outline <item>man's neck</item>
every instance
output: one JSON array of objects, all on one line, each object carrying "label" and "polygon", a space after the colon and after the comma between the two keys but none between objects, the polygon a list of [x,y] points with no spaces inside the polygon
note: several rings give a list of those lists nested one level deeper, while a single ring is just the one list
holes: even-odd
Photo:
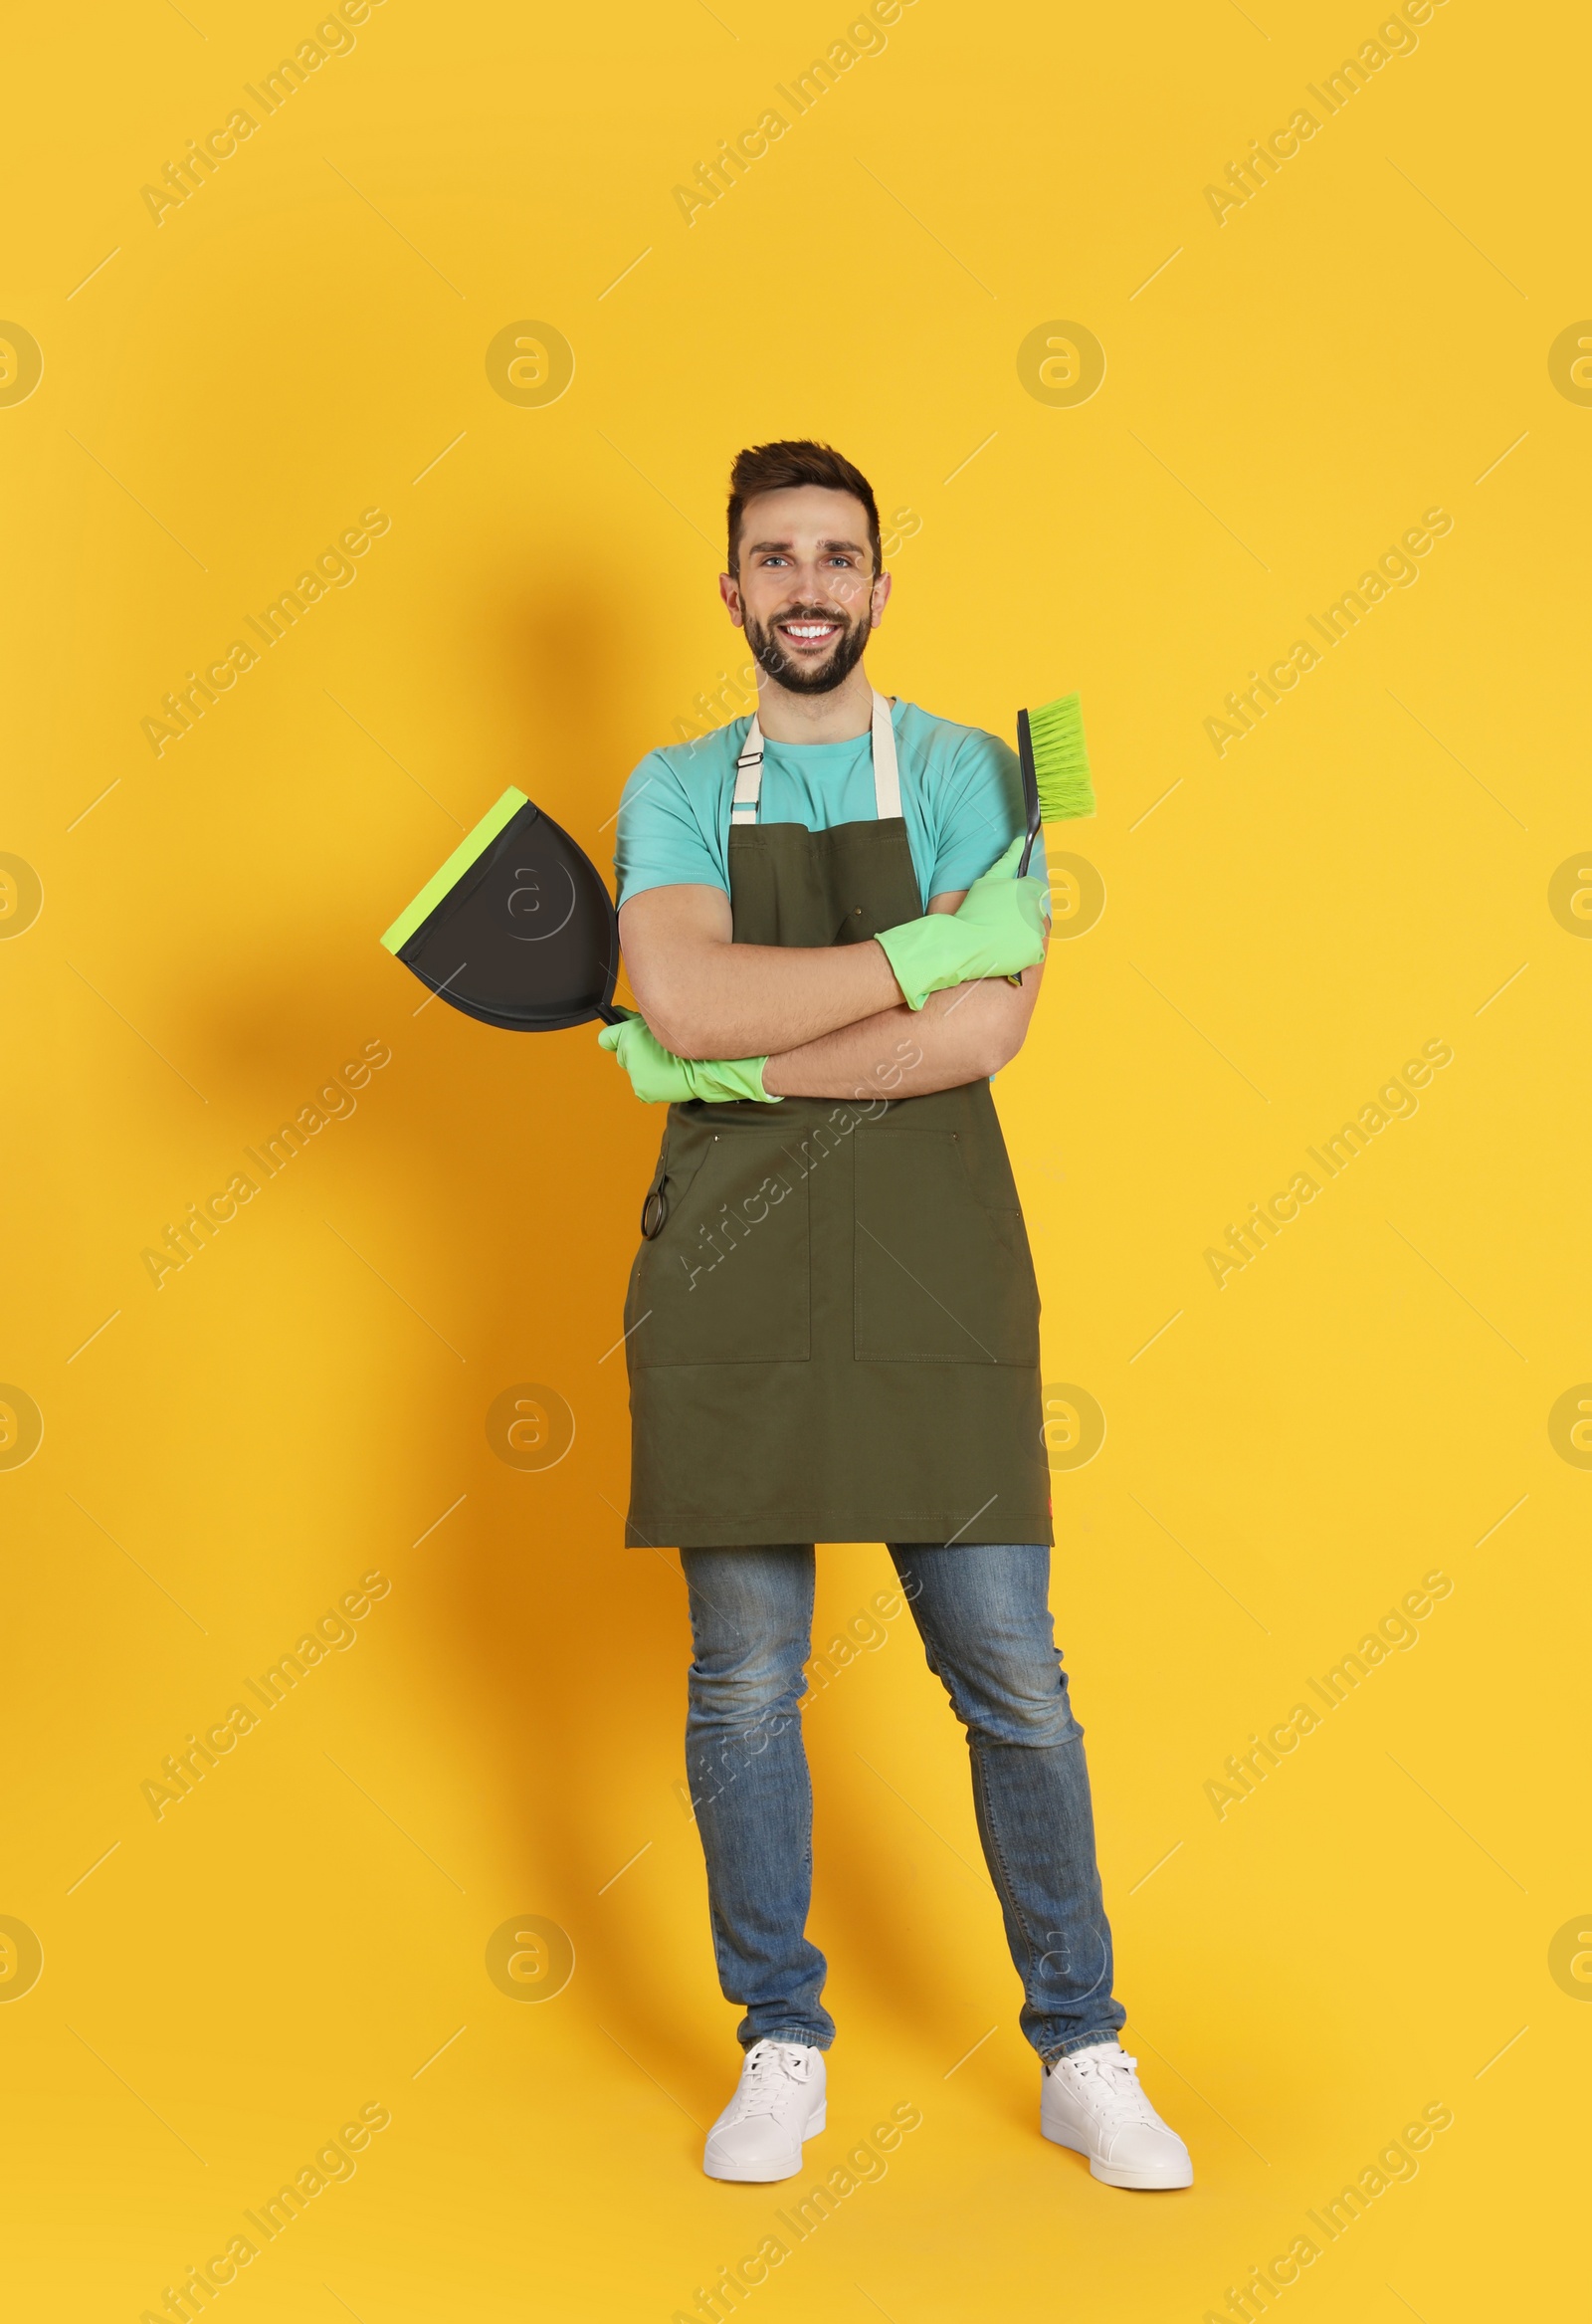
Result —
[{"label": "man's neck", "polygon": [[788,690],[759,669],[758,721],[764,737],[771,740],[802,744],[828,743],[854,739],[872,729],[873,686],[860,661],[835,691],[817,696]]}]

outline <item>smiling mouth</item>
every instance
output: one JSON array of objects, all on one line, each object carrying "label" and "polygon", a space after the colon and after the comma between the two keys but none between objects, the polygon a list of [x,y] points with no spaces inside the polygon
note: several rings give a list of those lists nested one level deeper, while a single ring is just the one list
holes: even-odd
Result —
[{"label": "smiling mouth", "polygon": [[836,621],[812,620],[793,620],[775,623],[780,636],[799,647],[812,647],[826,645],[841,635],[843,625]]}]

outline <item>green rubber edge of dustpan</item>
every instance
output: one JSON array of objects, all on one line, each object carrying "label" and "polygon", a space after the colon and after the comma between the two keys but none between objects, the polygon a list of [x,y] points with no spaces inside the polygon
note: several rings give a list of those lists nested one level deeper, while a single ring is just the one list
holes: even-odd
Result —
[{"label": "green rubber edge of dustpan", "polygon": [[396,955],[518,811],[528,803],[526,793],[509,786],[381,937],[382,946]]}]

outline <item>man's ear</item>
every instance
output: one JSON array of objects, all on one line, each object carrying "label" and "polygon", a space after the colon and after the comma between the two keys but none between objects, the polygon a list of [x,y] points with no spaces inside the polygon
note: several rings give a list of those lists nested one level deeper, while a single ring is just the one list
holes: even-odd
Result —
[{"label": "man's ear", "polygon": [[727,572],[721,572],[718,581],[721,598],[735,626],[743,627],[743,618],[738,579]]},{"label": "man's ear", "polygon": [[893,577],[887,572],[882,572],[876,576],[871,588],[871,627],[879,627],[883,614],[891,593]]}]

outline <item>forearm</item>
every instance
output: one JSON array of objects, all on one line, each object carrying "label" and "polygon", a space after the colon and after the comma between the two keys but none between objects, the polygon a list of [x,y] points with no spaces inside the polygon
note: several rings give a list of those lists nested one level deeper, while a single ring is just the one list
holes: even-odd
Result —
[{"label": "forearm", "polygon": [[677,1055],[701,1059],[730,1058],[790,1051],[866,1022],[897,1005],[906,1014],[898,986],[883,950],[875,943],[800,948],[705,942],[683,948],[675,958],[659,957],[640,976],[632,965],[632,984],[643,1013],[656,1036]]},{"label": "forearm", "polygon": [[988,1078],[1020,1050],[1037,995],[1042,969],[1026,970],[1019,989],[1000,979],[984,979],[932,994],[921,1010],[914,1013],[901,1003],[844,1028],[771,1055],[763,1073],[763,1087],[773,1096],[907,1098]]}]

